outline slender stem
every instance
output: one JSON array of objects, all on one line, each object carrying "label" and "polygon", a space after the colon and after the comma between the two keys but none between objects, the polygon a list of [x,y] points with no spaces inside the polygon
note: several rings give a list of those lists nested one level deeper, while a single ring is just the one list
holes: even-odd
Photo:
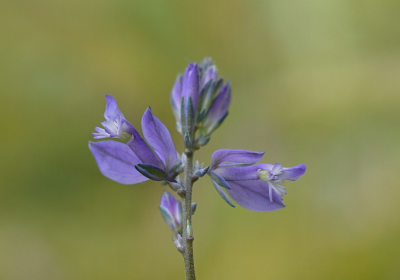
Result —
[{"label": "slender stem", "polygon": [[[193,169],[193,151],[187,149],[186,154],[187,158],[186,163],[184,167],[184,179],[185,195],[182,200],[183,204],[183,244],[184,248],[183,255],[184,259],[186,276],[186,280],[196,280],[195,273],[193,253],[193,239],[191,227],[192,207],[191,205],[192,201],[192,189],[193,181],[192,183]],[[188,224],[190,228],[190,232],[188,232]]]}]

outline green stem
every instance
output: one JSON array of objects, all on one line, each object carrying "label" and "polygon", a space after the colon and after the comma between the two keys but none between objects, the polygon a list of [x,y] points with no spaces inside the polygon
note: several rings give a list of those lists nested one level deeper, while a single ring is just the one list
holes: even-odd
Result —
[{"label": "green stem", "polygon": [[[192,183],[193,171],[193,156],[194,152],[190,150],[186,150],[185,153],[187,157],[186,163],[184,167],[184,180],[185,194],[182,199],[183,207],[183,245],[184,247],[183,252],[184,262],[185,264],[186,280],[196,280],[195,273],[193,253],[193,239],[191,227],[192,207],[192,189],[193,181]],[[188,232],[188,228],[190,229]]]}]

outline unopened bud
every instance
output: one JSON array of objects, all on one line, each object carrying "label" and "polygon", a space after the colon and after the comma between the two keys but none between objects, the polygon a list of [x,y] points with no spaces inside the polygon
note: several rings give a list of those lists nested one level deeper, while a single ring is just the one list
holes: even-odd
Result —
[{"label": "unopened bud", "polygon": [[194,215],[195,212],[197,207],[197,203],[193,202],[191,205],[192,216],[193,215]]},{"label": "unopened bud", "polygon": [[182,213],[182,208],[181,203],[180,201],[175,199],[173,195],[166,191],[164,191],[163,195],[162,195],[159,208],[161,212],[163,219],[175,234],[175,235],[183,233],[182,232],[182,227],[181,223]]},{"label": "unopened bud", "polygon": [[193,237],[193,232],[192,227],[189,220],[187,220],[187,237],[189,238]]},{"label": "unopened bud", "polygon": [[182,254],[183,250],[183,240],[181,235],[179,234],[178,233],[177,238],[172,237],[174,243],[179,252],[181,252]]}]

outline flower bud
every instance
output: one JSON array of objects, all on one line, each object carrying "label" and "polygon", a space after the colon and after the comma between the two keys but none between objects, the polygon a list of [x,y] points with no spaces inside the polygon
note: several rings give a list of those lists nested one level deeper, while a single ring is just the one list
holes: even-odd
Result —
[{"label": "flower bud", "polygon": [[182,92],[183,76],[179,74],[174,84],[170,97],[171,104],[174,115],[176,119],[177,123],[180,123],[180,112],[181,104]]},{"label": "flower bud", "polygon": [[192,216],[193,215],[194,215],[195,212],[197,207],[197,203],[193,202],[191,205]]},{"label": "flower bud", "polygon": [[182,215],[182,208],[181,203],[180,201],[175,199],[173,195],[166,191],[164,191],[163,195],[162,195],[159,208],[161,212],[162,216],[164,220],[174,233],[177,236],[182,233],[181,221]]},{"label": "flower bud", "polygon": [[182,253],[184,249],[183,244],[183,239],[181,235],[179,234],[178,233],[177,238],[172,237],[174,243],[179,252],[181,252]]},{"label": "flower bud", "polygon": [[186,144],[190,144],[196,149],[207,144],[210,140],[210,136],[219,126],[227,116],[231,98],[231,89],[229,81],[224,84],[222,78],[218,78],[217,73],[217,69],[210,58],[205,58],[198,67],[196,63],[189,63],[184,75],[179,75],[174,84],[171,94],[171,103],[173,112],[177,121],[176,127],[178,132],[185,136],[186,132],[189,134],[190,138],[185,141]]},{"label": "flower bud", "polygon": [[193,237],[193,230],[189,220],[187,220],[187,235],[189,238]]},{"label": "flower bud", "polygon": [[189,64],[184,75],[182,89],[182,95],[186,101],[184,102],[188,102],[189,98],[189,96],[192,100],[193,111],[195,112],[197,109],[197,105],[199,97],[199,77],[198,68],[196,63],[189,63]]}]

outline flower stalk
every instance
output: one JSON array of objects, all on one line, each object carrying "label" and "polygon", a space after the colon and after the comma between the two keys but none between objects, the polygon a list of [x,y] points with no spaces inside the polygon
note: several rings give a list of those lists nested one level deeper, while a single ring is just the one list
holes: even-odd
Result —
[{"label": "flower stalk", "polygon": [[192,222],[191,223],[192,213],[192,189],[193,183],[192,179],[193,175],[193,160],[194,152],[188,148],[185,152],[187,159],[184,168],[184,182],[185,194],[182,199],[182,213],[183,243],[183,255],[185,266],[186,280],[196,280],[195,273],[193,250],[193,242],[194,238],[192,235],[193,232],[191,228]]}]

